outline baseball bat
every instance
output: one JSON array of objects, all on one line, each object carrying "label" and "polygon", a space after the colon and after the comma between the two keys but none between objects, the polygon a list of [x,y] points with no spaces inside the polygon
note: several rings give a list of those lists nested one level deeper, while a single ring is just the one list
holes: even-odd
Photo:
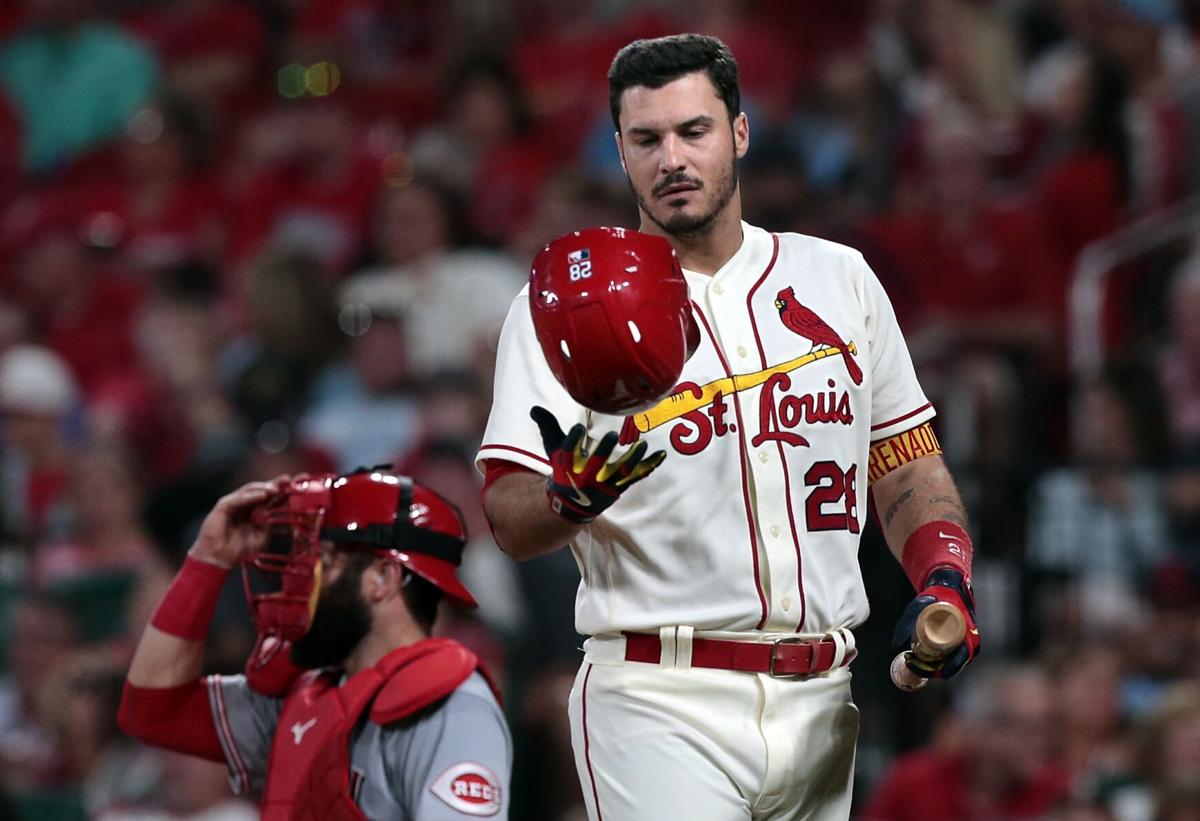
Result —
[{"label": "baseball bat", "polygon": [[909,693],[926,685],[929,681],[910,670],[905,663],[910,653],[923,661],[930,662],[939,661],[958,647],[966,637],[967,625],[963,614],[958,608],[948,602],[934,602],[922,610],[917,617],[911,650],[899,653],[893,660],[890,670],[891,678],[896,687]]}]

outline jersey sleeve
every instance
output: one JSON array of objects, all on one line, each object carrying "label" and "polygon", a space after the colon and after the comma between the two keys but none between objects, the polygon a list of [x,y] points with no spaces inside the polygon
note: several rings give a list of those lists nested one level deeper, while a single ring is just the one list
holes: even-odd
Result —
[{"label": "jersey sleeve", "polygon": [[484,462],[493,459],[510,461],[542,474],[550,474],[550,468],[537,426],[530,417],[530,409],[537,404],[553,412],[564,431],[583,418],[583,412],[557,381],[546,361],[536,337],[526,288],[514,300],[503,325],[498,346],[492,407],[480,450],[476,457],[476,465],[481,473],[486,473]]},{"label": "jersey sleeve", "polygon": [[385,743],[385,770],[400,805],[407,809],[412,821],[450,821],[481,818],[507,819],[513,754],[511,737],[501,709],[477,673],[437,708],[422,717],[405,742]]},{"label": "jersey sleeve", "polygon": [[911,358],[890,301],[874,273],[863,260],[864,278],[864,302],[872,378],[870,441],[877,441],[915,427],[931,419],[936,414],[932,403],[927,399],[918,381]]},{"label": "jersey sleeve", "polygon": [[206,678],[210,706],[229,772],[230,783],[234,794],[245,795],[260,791],[264,786],[270,752],[283,701],[259,694],[250,689],[244,675],[229,676],[210,676]]}]

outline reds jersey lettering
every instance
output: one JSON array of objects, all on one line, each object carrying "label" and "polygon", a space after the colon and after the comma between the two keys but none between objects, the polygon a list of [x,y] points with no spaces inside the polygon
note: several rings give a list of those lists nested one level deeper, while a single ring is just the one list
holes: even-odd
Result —
[{"label": "reds jersey lettering", "polygon": [[576,629],[585,634],[656,630],[660,626],[689,625],[698,629],[816,633],[859,625],[869,612],[856,557],[866,507],[865,485],[870,444],[920,425],[935,414],[920,388],[888,298],[858,252],[845,246],[797,234],[774,235],[743,223],[743,244],[736,254],[712,277],[684,270],[702,339],[672,395],[646,411],[623,418],[594,413],[574,403],[550,373],[534,335],[525,291],[514,302],[501,335],[491,416],[477,460],[506,459],[547,475],[549,469],[536,425],[528,418],[531,405],[547,407],[565,428],[582,421],[592,441],[617,430],[625,446],[638,439],[669,454],[663,464],[578,535],[572,547],[581,572]]}]

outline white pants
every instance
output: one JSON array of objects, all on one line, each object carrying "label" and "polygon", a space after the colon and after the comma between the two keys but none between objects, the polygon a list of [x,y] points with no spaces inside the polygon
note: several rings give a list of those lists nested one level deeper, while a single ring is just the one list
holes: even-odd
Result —
[{"label": "white pants", "polygon": [[848,819],[859,714],[851,699],[849,670],[844,667],[803,679],[774,678],[765,674],[623,662],[623,639],[589,640],[586,655],[571,692],[569,708],[573,747],[589,818],[593,821],[715,821],[807,819]]}]

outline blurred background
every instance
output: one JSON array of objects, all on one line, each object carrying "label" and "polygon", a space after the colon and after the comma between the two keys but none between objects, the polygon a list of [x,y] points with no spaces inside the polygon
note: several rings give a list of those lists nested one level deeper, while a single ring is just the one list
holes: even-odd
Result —
[{"label": "blurred background", "polygon": [[[565,699],[580,656],[572,619],[577,572],[568,552],[516,566],[496,549],[482,514],[473,459],[489,409],[496,334],[537,247],[569,229],[637,222],[612,142],[605,73],[615,50],[633,38],[693,30],[722,37],[738,57],[752,140],[740,174],[747,221],[847,242],[863,251],[892,297],[925,388],[939,409],[936,427],[971,510],[984,655],[959,681],[903,696],[887,682],[890,630],[912,591],[873,527],[859,553],[875,614],[860,632],[854,689],[862,714],[855,815],[871,819],[1054,818],[1072,821],[1195,821],[1200,815],[1200,2],[1193,0],[288,0],[4,0],[0,19],[0,819],[236,819],[257,817],[254,806],[231,798],[221,767],[144,748],[116,731],[115,710],[131,648],[211,503],[240,482],[281,472],[339,470],[390,461],[461,505],[472,533],[464,576],[483,604],[477,615],[445,612],[438,629],[478,650],[502,683],[516,745],[513,819],[584,819],[568,739]],[[254,638],[236,577],[227,589],[208,643],[208,672],[239,672]]]}]

